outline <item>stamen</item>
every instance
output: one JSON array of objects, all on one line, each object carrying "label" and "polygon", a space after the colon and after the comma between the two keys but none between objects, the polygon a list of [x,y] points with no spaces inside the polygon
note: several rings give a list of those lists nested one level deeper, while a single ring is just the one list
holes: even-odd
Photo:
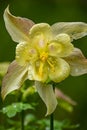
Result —
[{"label": "stamen", "polygon": [[54,66],[48,59],[47,61],[51,68],[53,72],[55,71]]},{"label": "stamen", "polygon": [[48,53],[47,52],[43,52],[42,54],[41,52],[40,58],[43,62],[47,60],[46,59],[48,58]]},{"label": "stamen", "polygon": [[44,76],[43,75],[43,65],[45,65],[41,62],[40,61],[39,73],[40,77]]}]

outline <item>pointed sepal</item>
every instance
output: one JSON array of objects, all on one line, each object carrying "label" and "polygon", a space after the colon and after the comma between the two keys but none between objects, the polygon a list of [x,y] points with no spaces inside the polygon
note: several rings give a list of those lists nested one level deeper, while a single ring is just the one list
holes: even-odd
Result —
[{"label": "pointed sepal", "polygon": [[9,8],[9,6],[5,9],[4,14],[4,19],[6,28],[8,32],[13,40],[13,41],[18,42],[22,42],[30,40],[29,39],[29,32],[30,28],[34,25],[34,22],[32,20],[20,17],[16,17],[10,13]]},{"label": "pointed sepal", "polygon": [[41,98],[44,102],[46,104],[47,110],[46,116],[51,114],[52,113],[53,113],[56,108],[57,104],[57,100],[53,90],[53,86],[51,84],[47,84],[40,82],[36,81],[35,84],[37,91],[39,94]]},{"label": "pointed sepal", "polygon": [[6,96],[11,92],[20,88],[23,82],[26,80],[27,76],[27,72],[26,68],[18,65],[16,61],[13,61],[10,65],[6,74],[2,82],[1,94],[3,99],[5,99]]}]

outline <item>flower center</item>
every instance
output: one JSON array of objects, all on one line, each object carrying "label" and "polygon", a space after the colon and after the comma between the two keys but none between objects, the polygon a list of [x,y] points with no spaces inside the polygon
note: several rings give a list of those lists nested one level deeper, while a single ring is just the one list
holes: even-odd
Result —
[{"label": "flower center", "polygon": [[48,53],[47,52],[43,52],[40,54],[40,58],[43,62],[47,60],[48,56]]}]

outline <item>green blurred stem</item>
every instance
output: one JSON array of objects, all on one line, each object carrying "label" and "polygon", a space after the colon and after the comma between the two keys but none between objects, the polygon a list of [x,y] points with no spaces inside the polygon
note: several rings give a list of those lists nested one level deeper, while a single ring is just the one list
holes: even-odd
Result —
[{"label": "green blurred stem", "polygon": [[50,117],[50,130],[54,130],[54,117],[53,112]]},{"label": "green blurred stem", "polygon": [[[50,116],[50,130],[54,130],[54,115],[53,112]],[[55,83],[53,83],[53,89],[55,93]]]},{"label": "green blurred stem", "polygon": [[21,130],[24,130],[24,110],[22,110],[21,115]]}]

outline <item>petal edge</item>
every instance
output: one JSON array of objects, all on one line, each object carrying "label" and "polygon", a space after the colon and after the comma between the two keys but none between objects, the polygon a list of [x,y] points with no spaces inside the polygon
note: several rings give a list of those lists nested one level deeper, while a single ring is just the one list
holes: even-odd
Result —
[{"label": "petal edge", "polygon": [[9,6],[5,9],[4,13],[4,17],[3,15],[4,19],[6,28],[11,37],[12,37],[13,41],[18,42],[28,41],[29,37],[29,32],[30,28],[34,25],[34,22],[29,19],[18,17],[13,16],[9,11]]},{"label": "petal edge", "polygon": [[10,65],[6,74],[2,82],[1,94],[3,99],[5,99],[6,96],[11,92],[15,90],[20,88],[23,82],[26,80],[27,76],[27,71],[25,67],[22,67],[18,65],[16,61],[13,61]]},{"label": "petal edge", "polygon": [[71,71],[70,74],[73,76],[79,76],[87,73],[87,60],[83,54],[80,49],[76,48],[75,48],[71,55],[65,58],[65,60],[69,63]]},{"label": "petal edge", "polygon": [[65,33],[69,35],[70,35],[71,39],[71,40],[76,39],[82,38],[83,37],[87,35],[87,24],[83,22],[58,22],[60,23],[56,23],[51,26],[52,31],[54,35],[60,34],[61,33]]}]

